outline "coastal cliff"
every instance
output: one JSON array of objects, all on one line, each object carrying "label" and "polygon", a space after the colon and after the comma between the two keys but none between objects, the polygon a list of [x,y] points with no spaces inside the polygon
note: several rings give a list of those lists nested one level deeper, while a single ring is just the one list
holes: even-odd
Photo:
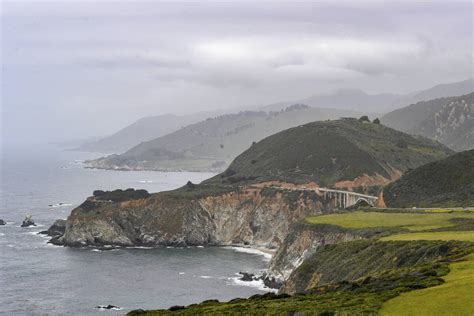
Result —
[{"label": "coastal cliff", "polygon": [[292,224],[308,216],[327,213],[331,211],[330,203],[314,192],[280,189],[270,189],[266,187],[247,186],[222,192],[204,194],[193,187],[187,187],[179,190],[154,194],[146,198],[117,202],[90,197],[82,204],[71,212],[67,220],[64,234],[52,240],[56,244],[78,247],[89,246],[97,247],[108,246],[150,246],[221,245],[239,244],[270,248],[278,248],[287,235]]}]

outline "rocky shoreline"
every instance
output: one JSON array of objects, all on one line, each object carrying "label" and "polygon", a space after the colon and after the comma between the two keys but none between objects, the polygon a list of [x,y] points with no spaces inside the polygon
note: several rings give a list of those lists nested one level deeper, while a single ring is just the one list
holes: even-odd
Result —
[{"label": "rocky shoreline", "polygon": [[[43,232],[52,237],[49,242],[56,245],[72,247],[88,247],[104,250],[127,247],[166,247],[209,246],[244,247],[272,255],[269,265],[268,275],[262,277],[263,281],[279,287],[288,274],[289,269],[293,269],[312,251],[307,251],[309,244],[294,246],[295,240],[289,239],[300,226],[295,225],[308,216],[332,213],[331,203],[315,193],[282,188],[278,189],[252,185],[219,192],[197,192],[195,187],[153,194],[148,197],[116,202],[101,199],[93,195],[72,211],[67,220],[58,220],[48,230]],[[322,244],[333,241],[329,238],[318,243]],[[283,255],[280,249],[287,249],[289,253]],[[282,256],[287,256],[288,260],[281,260]],[[338,235],[333,238],[344,238]]]}]

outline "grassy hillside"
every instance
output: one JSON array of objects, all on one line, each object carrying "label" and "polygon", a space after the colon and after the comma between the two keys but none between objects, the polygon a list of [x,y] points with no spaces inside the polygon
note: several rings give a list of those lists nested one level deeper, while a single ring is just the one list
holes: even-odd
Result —
[{"label": "grassy hillside", "polygon": [[474,93],[454,98],[441,107],[434,115],[427,118],[408,131],[409,133],[423,136],[437,140],[455,150],[460,151],[470,149],[474,149]]},{"label": "grassy hillside", "polygon": [[374,177],[378,174],[386,179],[390,179],[407,170],[447,156],[451,151],[437,142],[422,138],[414,137],[378,124],[367,122],[362,122],[356,119],[345,119],[333,121],[315,122],[289,129],[266,138],[252,146],[236,158],[224,173],[209,180],[205,183],[238,183],[252,181],[279,180],[291,182],[305,182],[314,181],[323,186],[333,186],[336,182],[344,180],[353,180],[360,176],[366,175]]},{"label": "grassy hillside", "polygon": [[437,140],[455,150],[464,150],[474,148],[474,93],[455,97],[442,98],[421,102],[396,110],[385,115],[381,119],[382,123],[392,128],[406,132],[410,134],[418,135]]},{"label": "grassy hillside", "polygon": [[257,112],[249,111],[236,114],[229,114],[207,119],[198,123],[187,126],[177,131],[150,141],[139,144],[121,155],[110,156],[93,162],[94,167],[134,169],[176,169],[199,170],[210,169],[221,170],[225,168],[232,159],[256,142],[267,136],[288,128],[313,121],[338,118],[347,115],[357,115],[357,113],[349,111],[317,108],[311,108],[305,105],[297,104],[278,112]]},{"label": "grassy hillside", "polygon": [[[304,261],[302,265],[294,271],[287,283],[291,283],[299,294],[294,295],[280,294],[256,295],[248,299],[236,299],[223,303],[212,300],[184,307],[176,306],[167,310],[141,311],[131,312],[130,315],[176,315],[219,314],[237,315],[246,314],[279,315],[377,315],[469,315],[474,309],[474,304],[471,297],[474,283],[474,245],[471,241],[474,235],[473,212],[466,211],[460,212],[439,209],[435,212],[421,210],[411,213],[405,210],[375,211],[358,212],[354,217],[357,227],[351,224],[350,214],[346,213],[313,217],[306,219],[317,229],[329,225],[340,225],[356,230],[365,230],[377,227],[383,232],[387,226],[399,229],[386,229],[387,233],[393,235],[327,245]],[[409,232],[406,227],[418,227],[426,237],[419,236],[420,232]],[[364,225],[364,215],[371,219]],[[460,238],[457,233],[463,233],[466,238]],[[398,240],[399,236],[405,236],[403,241]],[[453,235],[457,235],[456,240],[451,240]],[[394,222],[394,215],[399,219]]]},{"label": "grassy hillside", "polygon": [[445,105],[456,97],[446,97],[431,100],[421,101],[393,111],[382,116],[381,119],[382,124],[395,129],[406,132],[416,128],[420,123],[430,117],[434,117],[435,113],[437,112]]},{"label": "grassy hillside", "polygon": [[391,207],[400,207],[459,206],[474,206],[474,150],[470,150],[464,152],[458,153],[442,160],[433,162],[420,167],[409,172],[397,181],[387,186],[384,191],[384,196],[386,204]]}]

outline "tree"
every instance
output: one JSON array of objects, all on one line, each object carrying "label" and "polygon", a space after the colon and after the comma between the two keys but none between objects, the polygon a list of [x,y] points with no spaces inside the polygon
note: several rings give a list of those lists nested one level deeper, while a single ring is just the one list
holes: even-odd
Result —
[{"label": "tree", "polygon": [[370,118],[369,120],[368,116],[361,116],[359,119],[360,122],[370,122]]},{"label": "tree", "polygon": [[380,124],[380,122],[379,118],[375,118],[373,122],[375,124]]}]

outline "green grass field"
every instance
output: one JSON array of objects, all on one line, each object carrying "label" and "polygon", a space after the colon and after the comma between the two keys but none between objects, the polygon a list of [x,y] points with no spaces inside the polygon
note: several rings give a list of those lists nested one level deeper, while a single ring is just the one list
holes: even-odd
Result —
[{"label": "green grass field", "polygon": [[455,225],[449,219],[458,218],[467,218],[474,219],[474,213],[470,212],[456,212],[446,213],[438,212],[434,213],[430,212],[422,213],[409,213],[369,212],[357,211],[351,213],[335,214],[311,217],[306,219],[307,222],[313,224],[330,224],[347,228],[358,229],[380,227],[398,227],[407,229],[411,231],[423,231],[433,229],[451,227]]},{"label": "green grass field", "polygon": [[[474,212],[460,209],[455,210],[443,209],[417,209],[410,213],[405,210],[400,213],[378,211],[374,212],[361,211],[349,213],[312,217],[308,218],[307,222],[315,224],[330,224],[353,229],[380,227],[398,227],[408,229],[409,233],[396,234],[380,238],[381,241],[434,240],[453,240],[474,242],[474,230],[455,230],[455,224],[449,220],[456,218],[474,219]],[[383,304],[379,314],[388,316],[395,315],[449,315],[462,316],[474,315],[474,254],[470,254],[462,261],[449,264],[450,272],[442,279],[446,282],[441,285],[408,292],[389,300]],[[446,231],[427,231],[433,229],[442,229]]]},{"label": "green grass field", "polygon": [[467,256],[465,261],[453,263],[449,265],[450,270],[449,274],[444,277],[445,283],[441,285],[420,290],[404,293],[384,303],[379,314],[388,316],[395,315],[431,315],[442,315],[463,316],[474,315],[474,254]]},{"label": "green grass field", "polygon": [[[469,254],[464,261],[449,264],[450,272],[443,278],[445,283],[441,285],[421,290],[412,291],[401,295],[390,300],[383,304],[380,314],[389,316],[394,315],[474,315],[474,254]],[[441,232],[418,232],[394,235],[381,238],[383,240],[457,240],[474,242],[474,231],[445,231]]]}]

